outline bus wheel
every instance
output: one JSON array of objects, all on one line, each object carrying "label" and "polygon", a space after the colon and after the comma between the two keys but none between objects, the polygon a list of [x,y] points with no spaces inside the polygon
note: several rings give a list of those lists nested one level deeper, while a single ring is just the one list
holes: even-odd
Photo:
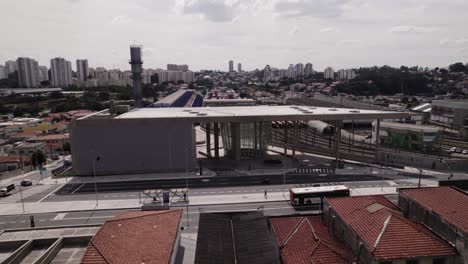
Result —
[{"label": "bus wheel", "polygon": [[311,201],[309,199],[306,203],[306,205],[310,206],[311,205]]}]

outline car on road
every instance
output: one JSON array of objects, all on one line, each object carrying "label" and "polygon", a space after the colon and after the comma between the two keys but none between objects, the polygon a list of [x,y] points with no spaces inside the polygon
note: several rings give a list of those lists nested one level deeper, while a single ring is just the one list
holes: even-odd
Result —
[{"label": "car on road", "polygon": [[281,165],[282,163],[282,161],[278,159],[265,159],[264,162],[264,164],[273,165]]},{"label": "car on road", "polygon": [[262,184],[267,185],[271,184],[270,183],[270,178],[266,177],[268,178],[264,178],[262,181]]},{"label": "car on road", "polygon": [[468,150],[464,150],[463,149],[462,154],[468,154]]},{"label": "car on road", "polygon": [[448,150],[451,152],[456,152],[457,147],[456,149],[456,147],[453,147]]},{"label": "car on road", "polygon": [[456,153],[462,153],[462,149],[460,148],[456,148]]},{"label": "car on road", "polygon": [[4,196],[2,197],[8,196],[12,193],[10,193],[14,188],[15,190],[15,185],[13,184],[11,184],[7,186],[0,189],[0,196]]},{"label": "car on road", "polygon": [[22,186],[32,186],[32,181],[27,179],[20,182],[21,187]]}]

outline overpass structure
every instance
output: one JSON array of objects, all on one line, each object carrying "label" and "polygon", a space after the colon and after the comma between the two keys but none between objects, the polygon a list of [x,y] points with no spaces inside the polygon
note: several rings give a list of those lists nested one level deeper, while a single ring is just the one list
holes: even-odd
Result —
[{"label": "overpass structure", "polygon": [[[238,107],[163,108],[142,108],[118,115],[111,114],[106,110],[75,120],[71,127],[71,140],[74,171],[79,175],[93,175],[184,171],[194,169],[196,165],[195,125],[200,124],[204,126],[206,131],[207,155],[216,159],[221,157],[219,137],[222,139],[225,157],[234,160],[259,158],[266,154],[267,148],[270,140],[271,122],[276,121],[289,121],[294,123],[292,128],[285,127],[285,133],[298,133],[298,123],[302,121],[317,120],[334,121],[337,129],[335,137],[340,138],[342,120],[377,120],[377,126],[376,133],[379,133],[380,119],[404,119],[411,113],[386,111],[304,106],[245,106]],[[292,145],[292,154],[296,154],[294,141],[284,143],[284,152],[287,152],[288,145]],[[338,159],[339,144],[335,144],[334,149]],[[212,147],[211,136],[213,132],[214,148]]]}]

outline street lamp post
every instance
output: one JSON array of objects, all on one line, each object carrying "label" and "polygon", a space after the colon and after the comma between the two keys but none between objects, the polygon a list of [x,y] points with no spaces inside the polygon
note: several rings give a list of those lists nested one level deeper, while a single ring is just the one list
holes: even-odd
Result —
[{"label": "street lamp post", "polygon": [[450,177],[449,175],[448,180],[451,180],[453,177],[453,172],[451,167],[448,162],[444,160],[441,158],[438,160],[445,165],[449,170],[450,172]]},{"label": "street lamp post", "polygon": [[96,178],[95,179],[96,175],[96,163],[101,160],[100,156],[97,156],[95,160],[93,157],[93,175],[95,191],[96,201],[96,207],[98,204],[98,194]]}]

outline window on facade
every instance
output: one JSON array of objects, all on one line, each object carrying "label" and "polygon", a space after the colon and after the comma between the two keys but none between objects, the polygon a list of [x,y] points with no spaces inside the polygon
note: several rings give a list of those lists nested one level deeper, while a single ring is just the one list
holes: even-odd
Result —
[{"label": "window on facade", "polygon": [[392,264],[392,261],[380,261],[379,264]]},{"label": "window on facade", "polygon": [[411,259],[413,260],[408,260],[407,259],[406,264],[419,264],[419,260],[415,259]]},{"label": "window on facade", "polygon": [[446,262],[445,263],[445,258],[436,258],[433,260],[433,264],[445,264]]}]

